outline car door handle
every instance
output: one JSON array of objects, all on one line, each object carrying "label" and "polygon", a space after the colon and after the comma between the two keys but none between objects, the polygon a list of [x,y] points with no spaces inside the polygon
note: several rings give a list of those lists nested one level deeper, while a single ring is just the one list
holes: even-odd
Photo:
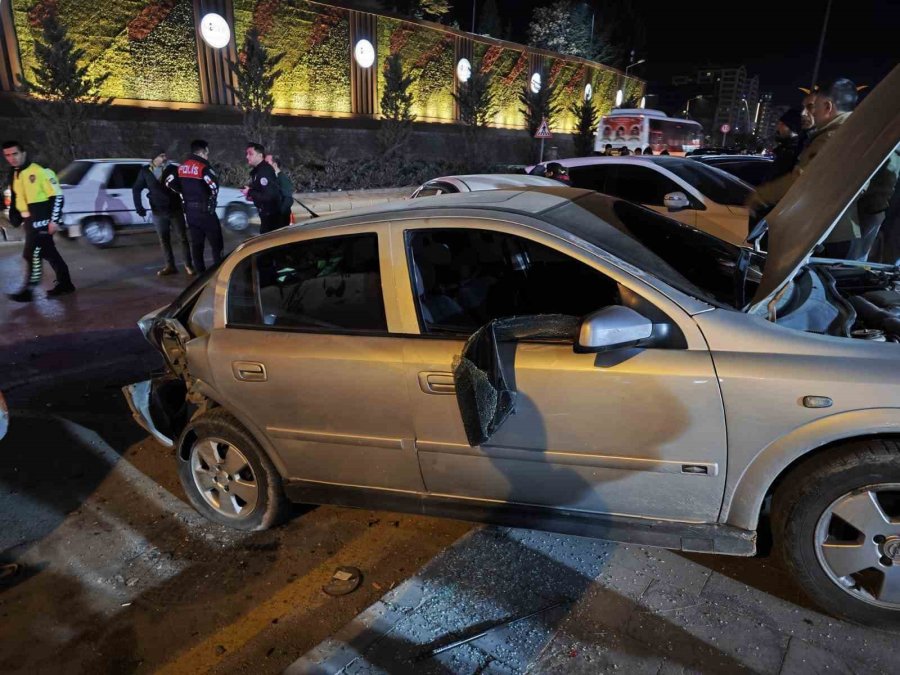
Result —
[{"label": "car door handle", "polygon": [[427,371],[423,371],[418,374],[418,379],[420,388],[425,394],[448,395],[453,395],[456,393],[454,377],[452,373],[447,372]]},{"label": "car door handle", "polygon": [[250,382],[261,382],[267,380],[266,370],[264,365],[256,362],[237,361],[232,363],[233,376],[238,380]]}]

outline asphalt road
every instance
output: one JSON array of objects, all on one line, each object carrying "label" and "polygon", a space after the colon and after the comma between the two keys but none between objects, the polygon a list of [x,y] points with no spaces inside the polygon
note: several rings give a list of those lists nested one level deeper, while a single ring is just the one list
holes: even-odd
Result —
[{"label": "asphalt road", "polygon": [[[58,242],[79,291],[59,300],[40,299],[22,306],[0,298],[0,386],[11,408],[10,434],[0,443],[0,560],[24,562],[25,572],[0,588],[0,673],[242,672],[276,673],[346,623],[471,527],[459,522],[350,509],[297,507],[292,521],[272,532],[243,534],[212,525],[195,514],[182,493],[171,454],[135,424],[118,388],[146,377],[162,363],[134,325],[141,315],[173,299],[187,281],[186,276],[156,278],[161,261],[153,235],[123,237],[116,247],[100,251],[79,242]],[[354,565],[364,572],[363,585],[352,594],[335,599],[320,591],[338,565]],[[0,245],[0,290],[16,290],[21,275],[20,244]],[[52,286],[52,272],[47,271],[44,287]],[[238,242],[230,237],[227,250]]]}]

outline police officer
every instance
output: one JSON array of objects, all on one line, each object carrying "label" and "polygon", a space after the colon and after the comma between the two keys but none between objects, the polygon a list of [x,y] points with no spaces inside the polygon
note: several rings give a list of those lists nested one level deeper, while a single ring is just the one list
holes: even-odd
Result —
[{"label": "police officer", "polygon": [[209,241],[214,265],[221,261],[224,243],[221,227],[216,211],[217,197],[219,188],[217,176],[208,162],[209,152],[208,142],[202,140],[196,140],[191,143],[191,153],[187,159],[179,165],[177,172],[164,172],[163,177],[165,186],[181,195],[186,223],[188,228],[194,270],[198,273],[203,273],[206,269],[204,258],[205,241]]},{"label": "police officer", "polygon": [[280,216],[281,194],[276,173],[271,165],[265,161],[265,148],[259,143],[249,143],[246,149],[247,162],[251,168],[250,179],[250,184],[242,190],[243,194],[255,204],[260,216],[260,233],[269,232],[280,227]]},{"label": "police officer", "polygon": [[131,189],[136,212],[143,218],[147,212],[142,202],[142,192],[147,189],[154,224],[166,262],[165,266],[156,273],[159,277],[178,273],[175,261],[171,240],[173,231],[180,243],[184,259],[186,272],[190,275],[194,274],[191,261],[191,255],[184,223],[180,197],[163,186],[164,171],[168,176],[166,151],[160,149],[155,152],[150,164],[141,167],[135,183]]},{"label": "police officer", "polygon": [[47,259],[56,274],[56,286],[47,292],[47,297],[56,297],[76,291],[71,281],[68,268],[55,246],[52,235],[58,229],[62,217],[63,195],[54,172],[30,161],[23,145],[17,141],[7,141],[2,144],[4,157],[13,170],[10,185],[12,196],[9,216],[11,225],[24,227],[25,241],[23,256],[26,262],[26,275],[22,290],[7,296],[16,302],[30,302],[33,298],[33,288],[39,284],[42,276],[42,260]]}]

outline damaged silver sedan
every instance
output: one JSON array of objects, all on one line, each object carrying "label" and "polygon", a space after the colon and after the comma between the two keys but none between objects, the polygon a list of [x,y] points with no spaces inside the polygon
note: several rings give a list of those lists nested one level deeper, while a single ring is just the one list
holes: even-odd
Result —
[{"label": "damaged silver sedan", "polygon": [[166,359],[163,376],[125,389],[135,416],[161,443],[173,447],[184,491],[198,510],[215,522],[247,530],[271,527],[283,517],[290,501],[405,510],[711,553],[751,556],[757,552],[757,531],[770,516],[776,546],[801,587],[825,610],[862,623],[900,626],[900,271],[896,267],[811,258],[813,252],[896,146],[900,135],[900,69],[869,96],[770,216],[768,255],[734,246],[641,206],[593,192],[563,187],[516,189],[419,199],[318,221],[249,240],[172,304],[140,321],[141,329]]}]

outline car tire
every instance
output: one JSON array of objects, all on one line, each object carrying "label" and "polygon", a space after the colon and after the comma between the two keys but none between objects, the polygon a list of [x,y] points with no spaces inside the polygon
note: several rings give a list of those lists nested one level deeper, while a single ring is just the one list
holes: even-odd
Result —
[{"label": "car tire", "polygon": [[225,226],[230,230],[236,232],[245,232],[250,226],[250,210],[247,206],[237,203],[233,203],[226,206],[224,221]]},{"label": "car tire", "polygon": [[788,570],[799,585],[814,602],[831,614],[863,625],[900,628],[900,442],[886,439],[872,439],[843,444],[828,449],[802,462],[791,471],[774,494],[772,509],[772,523],[775,543]]},{"label": "car tire", "polygon": [[116,230],[113,221],[107,218],[93,218],[84,222],[82,226],[82,235],[88,243],[99,248],[105,248],[112,245],[116,237]]},{"label": "car tire", "polygon": [[251,434],[223,409],[214,409],[189,423],[178,444],[178,471],[180,480],[187,496],[194,508],[208,519],[218,524],[245,531],[259,531],[269,529],[282,521],[288,512],[289,503],[284,493],[281,478],[271,461]]}]

